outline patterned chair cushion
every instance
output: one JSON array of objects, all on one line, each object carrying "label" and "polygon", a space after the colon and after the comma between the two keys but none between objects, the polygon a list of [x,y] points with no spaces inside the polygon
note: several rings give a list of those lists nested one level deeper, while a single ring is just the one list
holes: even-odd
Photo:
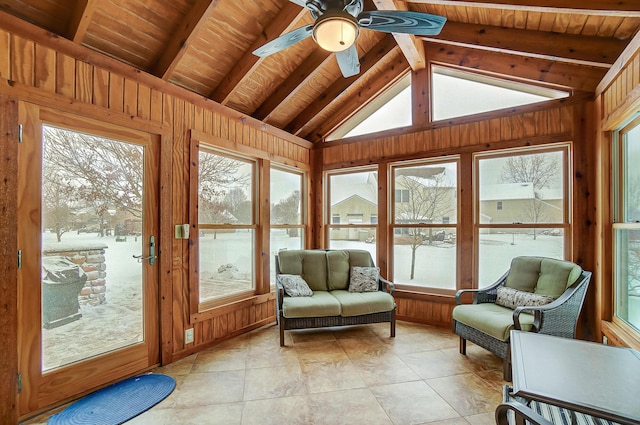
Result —
[{"label": "patterned chair cushion", "polygon": [[497,290],[497,295],[496,304],[512,309],[514,309],[519,306],[539,306],[547,304],[555,300],[556,298],[549,296],[534,293],[525,291],[520,291],[513,288],[505,287],[499,287]]},{"label": "patterned chair cushion", "polygon": [[313,296],[313,291],[309,287],[305,280],[301,276],[297,275],[281,274],[278,278],[284,289],[287,294],[292,297],[309,296]]},{"label": "patterned chair cushion", "polygon": [[378,291],[379,285],[379,267],[356,267],[351,268],[350,280],[348,288],[349,292],[373,292]]}]

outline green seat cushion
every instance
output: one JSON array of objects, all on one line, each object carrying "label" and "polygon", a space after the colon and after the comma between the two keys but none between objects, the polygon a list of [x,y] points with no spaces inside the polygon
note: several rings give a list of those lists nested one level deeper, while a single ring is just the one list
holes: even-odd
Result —
[{"label": "green seat cushion", "polygon": [[327,281],[328,290],[337,290],[348,289],[350,273],[351,268],[355,266],[364,267],[372,267],[374,264],[369,252],[365,250],[337,250],[333,251],[329,250],[327,253],[328,283]]},{"label": "green seat cushion", "polygon": [[341,308],[341,315],[346,317],[383,312],[387,312],[393,310],[394,306],[394,298],[389,294],[382,291],[357,293],[349,292],[346,290],[335,290],[330,292],[340,304]]},{"label": "green seat cushion", "polygon": [[314,291],[313,295],[309,297],[284,297],[282,310],[285,318],[315,317],[338,316],[341,314],[341,307],[339,301],[327,291]]},{"label": "green seat cushion", "polygon": [[[491,303],[483,303],[479,304],[468,304],[456,306],[453,311],[453,319],[502,341],[508,341],[510,330],[514,329],[513,318],[513,310]],[[534,319],[533,314],[521,313],[519,316],[520,323],[522,330],[527,331],[531,330]]]},{"label": "green seat cushion", "polygon": [[556,298],[563,294],[567,288],[577,280],[582,271],[581,267],[571,262],[548,258],[544,258],[541,263],[540,275],[535,289],[535,293]]},{"label": "green seat cushion", "polygon": [[287,274],[300,275],[307,283],[310,288],[314,291],[327,291],[327,267],[326,252],[323,250],[288,250],[286,251],[279,251],[278,256],[279,268],[281,274]]},{"label": "green seat cushion", "polygon": [[521,291],[533,292],[537,284],[540,274],[540,270],[542,258],[540,257],[523,256],[513,258],[506,281],[505,286]]}]

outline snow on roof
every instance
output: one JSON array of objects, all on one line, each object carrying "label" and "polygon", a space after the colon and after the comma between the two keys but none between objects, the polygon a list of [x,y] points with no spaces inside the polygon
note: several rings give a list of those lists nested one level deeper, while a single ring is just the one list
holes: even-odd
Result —
[{"label": "snow on roof", "polygon": [[555,188],[553,189],[544,189],[536,190],[535,193],[537,198],[544,201],[555,200],[559,200],[563,199],[563,188]]},{"label": "snow on roof", "polygon": [[503,200],[534,199],[535,196],[533,187],[533,183],[502,183],[504,184],[481,185],[480,190],[480,201]]},{"label": "snow on roof", "polygon": [[331,186],[331,195],[332,207],[356,195],[373,204],[377,203],[377,178],[376,173],[368,173],[365,179],[357,179],[362,176],[354,173],[353,180],[350,184],[334,185]]}]

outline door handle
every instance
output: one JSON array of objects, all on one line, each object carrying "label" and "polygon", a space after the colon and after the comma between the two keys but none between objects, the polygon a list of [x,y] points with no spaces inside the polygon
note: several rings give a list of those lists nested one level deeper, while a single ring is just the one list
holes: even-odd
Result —
[{"label": "door handle", "polygon": [[138,263],[142,263],[144,261],[148,260],[150,265],[153,266],[157,257],[155,254],[155,238],[152,234],[152,236],[150,236],[149,251],[149,255],[148,256],[138,255],[133,255],[133,258],[136,258],[138,261]]}]

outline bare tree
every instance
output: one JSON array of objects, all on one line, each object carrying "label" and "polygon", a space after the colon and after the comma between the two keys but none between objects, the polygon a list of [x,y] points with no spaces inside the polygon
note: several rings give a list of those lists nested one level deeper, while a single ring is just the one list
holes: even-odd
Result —
[{"label": "bare tree", "polygon": [[73,193],[67,181],[65,181],[64,175],[53,167],[44,167],[44,172],[42,193],[43,203],[43,228],[49,228],[55,232],[57,241],[60,242],[63,234],[71,229],[73,216],[71,209],[72,197]]},{"label": "bare tree", "polygon": [[245,163],[241,161],[206,151],[199,151],[199,185],[198,189],[199,197],[199,216],[204,222],[221,224],[230,222],[230,217],[234,216],[244,223],[250,222],[251,208],[246,205],[250,203],[245,192],[250,189],[251,181],[251,174],[238,172]]},{"label": "bare tree", "polygon": [[[533,224],[543,222],[548,219],[548,205],[542,200],[538,198],[538,192],[542,189],[551,187],[556,179],[560,171],[561,165],[556,154],[542,153],[540,154],[519,155],[509,157],[506,161],[503,167],[500,179],[501,183],[532,183],[533,186],[534,198],[524,203],[520,215],[524,222]],[[535,241],[537,237],[536,227],[534,230],[533,236]]]},{"label": "bare tree", "polygon": [[550,185],[557,176],[560,169],[560,165],[555,156],[550,154],[530,154],[528,155],[522,155],[512,156],[508,158],[503,167],[501,178],[501,183],[533,183],[534,190],[551,187]]},{"label": "bare tree", "polygon": [[[127,212],[136,217],[142,217],[143,163],[143,148],[138,145],[53,127],[44,126],[44,139],[43,159],[45,174],[44,188],[50,183],[56,185],[59,191],[66,195],[69,208],[71,201],[75,203],[76,209],[79,205],[92,207],[99,226],[99,235],[104,236],[107,212],[110,207]],[[56,170],[57,177],[49,183],[45,182],[51,177],[46,170]],[[53,199],[51,194],[45,194],[49,199]],[[44,205],[51,201],[44,199]]]},{"label": "bare tree", "polygon": [[[396,204],[396,218],[405,223],[416,224],[425,224],[432,223],[445,216],[449,216],[453,210],[455,203],[455,187],[450,184],[445,172],[441,170],[439,174],[434,174],[427,178],[406,175],[399,179],[402,187],[409,191],[409,197],[408,202],[401,202]],[[408,228],[408,242],[411,248],[411,262],[410,279],[414,280],[416,250],[426,241],[430,246],[433,242],[433,228],[428,227],[427,234],[423,233],[423,228]]]}]

